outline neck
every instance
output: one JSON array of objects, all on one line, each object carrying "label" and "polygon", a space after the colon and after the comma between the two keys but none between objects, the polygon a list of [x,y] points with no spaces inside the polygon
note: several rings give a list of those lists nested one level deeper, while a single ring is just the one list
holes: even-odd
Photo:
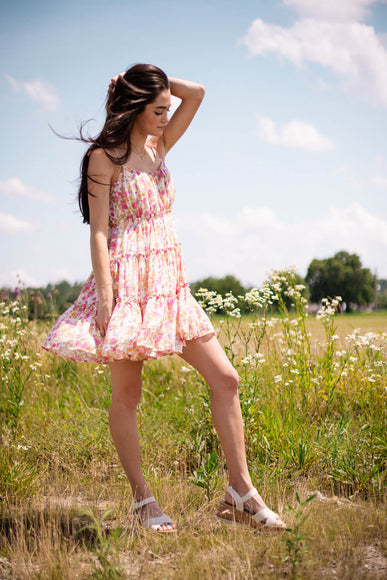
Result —
[{"label": "neck", "polygon": [[140,133],[133,128],[132,132],[131,133],[130,140],[133,147],[136,151],[140,153],[144,152],[145,148],[145,144],[147,137],[148,136],[141,133]]}]

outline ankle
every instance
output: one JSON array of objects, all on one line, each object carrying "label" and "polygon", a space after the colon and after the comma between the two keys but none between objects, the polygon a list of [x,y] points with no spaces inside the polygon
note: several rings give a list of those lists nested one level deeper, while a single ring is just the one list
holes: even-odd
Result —
[{"label": "ankle", "polygon": [[152,492],[146,483],[144,482],[143,484],[139,485],[133,486],[132,491],[134,501],[138,502],[143,500],[153,495]]},{"label": "ankle", "polygon": [[236,479],[229,479],[229,486],[230,486],[242,496],[246,494],[248,492],[254,487],[251,480],[250,476],[241,476]]}]

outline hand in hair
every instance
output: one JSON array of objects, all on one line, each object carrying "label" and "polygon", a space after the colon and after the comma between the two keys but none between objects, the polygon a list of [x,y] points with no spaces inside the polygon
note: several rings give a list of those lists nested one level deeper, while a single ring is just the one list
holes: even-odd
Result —
[{"label": "hand in hair", "polygon": [[125,71],[123,71],[111,79],[108,89],[108,93],[109,93],[115,88],[117,81],[119,77],[123,77],[125,75]]}]

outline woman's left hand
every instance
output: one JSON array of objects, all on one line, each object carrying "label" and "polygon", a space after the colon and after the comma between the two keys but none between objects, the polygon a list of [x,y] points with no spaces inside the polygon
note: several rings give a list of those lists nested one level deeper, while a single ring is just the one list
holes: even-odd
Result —
[{"label": "woman's left hand", "polygon": [[119,77],[123,77],[125,73],[125,71],[123,71],[111,79],[108,90],[109,93],[112,92],[116,85],[117,81]]}]

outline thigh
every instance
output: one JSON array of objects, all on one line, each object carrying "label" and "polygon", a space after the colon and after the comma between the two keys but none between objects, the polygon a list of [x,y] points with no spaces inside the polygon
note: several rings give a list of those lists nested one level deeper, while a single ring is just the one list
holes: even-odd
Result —
[{"label": "thigh", "polygon": [[113,395],[116,393],[141,389],[141,378],[143,363],[143,361],[134,361],[125,360],[121,361],[113,361],[108,364],[112,375],[112,387]]},{"label": "thigh", "polygon": [[180,357],[194,367],[203,377],[209,385],[211,387],[217,386],[221,381],[223,383],[228,382],[234,385],[238,380],[238,374],[230,362],[224,350],[215,335],[211,334],[189,341],[180,355]]}]

